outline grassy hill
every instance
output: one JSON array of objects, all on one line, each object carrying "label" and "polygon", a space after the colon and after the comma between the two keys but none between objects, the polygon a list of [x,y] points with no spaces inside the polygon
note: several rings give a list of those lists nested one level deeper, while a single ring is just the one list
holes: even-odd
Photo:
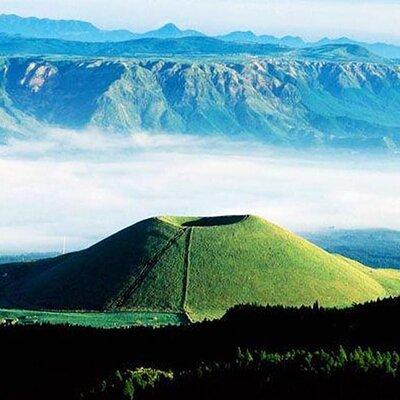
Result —
[{"label": "grassy hill", "polygon": [[324,306],[345,306],[391,295],[400,294],[400,275],[397,271],[372,269],[340,256],[330,254],[295,235],[255,216],[205,217],[160,217],[147,219],[125,229],[85,250],[51,259],[29,263],[13,264],[0,266],[0,307],[55,310],[78,310],[154,312],[185,314],[192,320],[220,317],[229,308],[237,304],[246,303],[294,305],[309,305],[317,301]]}]

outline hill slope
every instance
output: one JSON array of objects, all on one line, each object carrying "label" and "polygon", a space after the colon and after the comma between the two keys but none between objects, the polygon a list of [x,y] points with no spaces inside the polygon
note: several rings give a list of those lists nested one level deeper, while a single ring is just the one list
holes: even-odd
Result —
[{"label": "hill slope", "polygon": [[24,264],[15,264],[0,266],[0,307],[67,310],[127,310],[155,312],[166,312],[187,314],[192,320],[219,317],[229,308],[237,304],[248,303],[294,305],[311,304],[317,301],[326,306],[343,306],[400,293],[400,274],[394,271],[383,271],[371,269],[339,256],[331,255],[308,242],[260,218],[252,216],[203,218],[163,217],[144,220],[102,241],[86,250],[52,259]]}]

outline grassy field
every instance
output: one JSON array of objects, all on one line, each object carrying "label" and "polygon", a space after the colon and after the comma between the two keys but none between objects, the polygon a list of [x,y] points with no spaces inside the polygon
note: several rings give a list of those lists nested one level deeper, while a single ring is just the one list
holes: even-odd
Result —
[{"label": "grassy field", "polygon": [[390,295],[394,292],[400,293],[400,286],[396,284],[400,275],[393,272],[391,276],[382,277],[375,271],[361,265],[349,262],[342,257],[330,254],[293,234],[278,227],[260,218],[251,216],[233,225],[193,228],[190,261],[190,273],[187,308],[192,311],[192,318],[199,319],[212,316],[218,317],[228,308],[237,303],[246,303],[296,305],[310,305],[317,301],[324,306],[330,307],[334,306],[341,307]]},{"label": "grassy field", "polygon": [[66,324],[105,328],[122,327],[127,327],[136,325],[147,326],[153,326],[176,325],[186,323],[187,319],[183,314],[173,313],[125,312],[54,312],[8,309],[0,309],[0,323],[16,324],[21,324],[26,325],[39,323],[60,324]]},{"label": "grassy field", "polygon": [[153,313],[163,313],[167,316],[186,313],[192,321],[220,317],[232,306],[246,303],[300,306],[316,303],[326,307],[343,307],[376,299],[400,294],[400,271],[373,269],[340,256],[331,254],[303,239],[261,218],[253,216],[230,216],[209,218],[187,217],[161,217],[148,219],[132,226],[83,251],[44,261],[0,267],[0,308],[75,310],[109,310],[111,313],[73,313],[48,315],[51,320],[92,321],[101,325],[123,324],[134,316],[133,323],[152,324]]}]

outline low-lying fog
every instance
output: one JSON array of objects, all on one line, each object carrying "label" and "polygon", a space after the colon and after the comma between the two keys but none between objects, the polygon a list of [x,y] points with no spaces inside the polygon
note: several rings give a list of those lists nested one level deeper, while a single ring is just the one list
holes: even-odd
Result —
[{"label": "low-lying fog", "polygon": [[149,216],[168,214],[198,215],[239,214],[257,214],[294,231],[314,230],[331,226],[342,227],[375,227],[400,228],[400,162],[393,158],[327,155],[312,156],[313,152],[291,153],[245,142],[230,142],[220,139],[202,139],[194,137],[136,134],[128,138],[104,136],[96,132],[79,133],[54,130],[49,132],[39,141],[12,141],[0,148],[0,253],[61,250],[65,236],[68,251],[85,247],[122,228]]}]

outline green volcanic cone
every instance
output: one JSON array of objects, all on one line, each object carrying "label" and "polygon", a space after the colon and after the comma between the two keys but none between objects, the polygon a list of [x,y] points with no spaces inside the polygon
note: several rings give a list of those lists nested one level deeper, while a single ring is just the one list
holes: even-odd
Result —
[{"label": "green volcanic cone", "polygon": [[166,312],[186,314],[191,320],[220,317],[230,306],[245,303],[295,305],[310,305],[317,301],[323,306],[345,306],[392,295],[400,294],[400,275],[397,271],[372,269],[340,256],[330,254],[299,237],[258,217],[247,216],[201,217],[160,217],[147,219],[123,230],[85,250],[48,260],[0,267],[0,307],[65,310],[126,310],[152,312]]}]

